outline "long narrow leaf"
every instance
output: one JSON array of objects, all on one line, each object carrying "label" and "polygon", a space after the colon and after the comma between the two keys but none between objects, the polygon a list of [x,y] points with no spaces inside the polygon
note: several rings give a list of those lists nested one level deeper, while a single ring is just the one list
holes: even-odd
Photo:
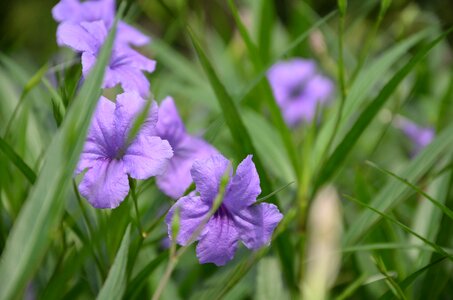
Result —
[{"label": "long narrow leaf", "polygon": [[341,169],[341,165],[343,164],[349,153],[368,126],[378,113],[383,106],[388,100],[400,83],[421,60],[426,57],[430,50],[444,39],[445,37],[450,31],[442,34],[427,45],[417,52],[418,53],[394,75],[384,87],[381,91],[365,109],[361,114],[353,126],[333,152],[323,167],[321,172],[315,185],[316,188],[318,188],[328,181],[331,177]]},{"label": "long narrow leaf", "polygon": [[[428,146],[406,167],[401,176],[412,182],[416,182],[425,174],[428,169],[432,167],[453,143],[453,125],[451,125],[441,132],[432,143]],[[379,194],[372,200],[371,205],[377,209],[384,212],[394,207],[398,204],[410,193],[411,189],[407,185],[397,181],[393,181],[384,186]],[[364,211],[352,222],[348,230],[344,236],[344,245],[352,245],[365,235],[368,230],[374,226],[379,219],[379,217],[369,211]]]},{"label": "long narrow leaf", "polygon": [[27,199],[8,238],[0,263],[0,299],[12,299],[16,298],[33,275],[41,261],[51,240],[51,234],[61,217],[79,155],[82,149],[90,118],[96,106],[98,100],[106,66],[109,60],[116,28],[115,24],[101,52],[97,62],[87,79],[57,134],[52,141],[46,153],[45,161],[34,188]]},{"label": "long narrow leaf", "polygon": [[107,278],[97,297],[98,300],[109,300],[122,299],[124,292],[126,288],[126,270],[127,264],[128,252],[130,241],[130,224],[126,230],[122,241],[119,249],[117,253],[113,264],[110,270]]},{"label": "long narrow leaf", "polygon": [[36,179],[36,175],[35,173],[23,160],[14,150],[4,139],[0,137],[0,149],[22,173],[32,185],[35,181]]}]

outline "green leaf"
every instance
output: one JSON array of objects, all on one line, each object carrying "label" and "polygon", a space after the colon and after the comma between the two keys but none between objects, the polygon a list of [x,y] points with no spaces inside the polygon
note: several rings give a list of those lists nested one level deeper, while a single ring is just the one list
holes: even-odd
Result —
[{"label": "green leaf", "polygon": [[[384,78],[391,67],[407,53],[409,49],[419,42],[424,38],[429,35],[430,30],[425,30],[413,35],[392,47],[372,62],[370,62],[366,68],[361,71],[350,88],[344,105],[338,133],[342,134],[346,132],[350,125],[350,119],[354,113],[356,113],[378,82]],[[313,160],[313,165],[318,166],[320,162],[323,151],[326,147],[335,126],[335,118],[330,118],[325,120],[325,124],[318,135],[316,141]]]},{"label": "green leaf", "polygon": [[[441,132],[432,143],[423,150],[403,171],[401,176],[411,182],[417,182],[434,164],[438,162],[441,156],[450,148],[453,143],[453,125],[450,125]],[[398,181],[393,181],[388,183],[382,188],[380,193],[372,200],[371,205],[381,211],[388,211],[400,203],[411,191],[410,187]],[[344,236],[344,245],[352,245],[365,235],[378,221],[380,218],[370,211],[364,211],[350,224],[349,229]]]},{"label": "green leaf", "polygon": [[[419,276],[432,267],[445,260],[447,257],[444,256],[437,259],[423,267],[419,269],[407,277],[402,281],[398,284],[403,290],[409,287]],[[389,291],[383,295],[380,299],[383,300],[388,300],[393,299],[391,291]]]},{"label": "green leaf", "polygon": [[123,294],[126,288],[126,273],[129,244],[130,244],[130,224],[126,230],[124,235],[119,249],[117,253],[113,264],[108,274],[107,278],[98,295],[96,299],[103,300],[123,299]]},{"label": "green leaf", "polygon": [[36,175],[35,173],[22,159],[14,150],[4,139],[0,137],[0,149],[22,173],[32,185],[35,181],[36,179]]},{"label": "green leaf", "polygon": [[[280,109],[274,97],[273,92],[266,77],[264,77],[260,82],[259,86],[261,90],[261,96],[268,106],[274,125],[277,129],[283,142],[284,146],[291,161],[292,167],[297,178],[299,181],[301,172],[300,163],[297,155],[295,146],[291,136],[291,133],[284,120]],[[256,73],[263,72],[264,70],[263,58],[260,59],[260,53],[257,48],[253,43],[245,27],[240,18],[239,13],[236,8],[233,1],[229,0],[228,2],[232,11],[234,17],[240,33],[248,49],[250,59],[253,61]],[[263,1],[263,7],[267,7],[266,3],[270,1]],[[262,50],[263,46],[258,48]],[[269,33],[267,33],[268,37]]]},{"label": "green leaf", "polygon": [[281,272],[278,260],[272,257],[266,257],[261,260],[257,265],[256,288],[256,296],[253,298],[257,300],[276,299],[289,299],[288,295],[285,293],[281,276]]},{"label": "green leaf", "polygon": [[429,246],[436,252],[442,255],[447,257],[451,260],[453,261],[453,255],[450,254],[445,250],[444,249],[433,242],[432,242],[415,232],[407,226],[400,222],[395,219],[389,215],[383,212],[382,212],[368,204],[361,202],[351,197],[347,196],[347,198],[358,204],[363,206],[367,208],[377,214],[381,217],[391,222],[398,226],[405,231],[421,240],[421,241]]},{"label": "green leaf", "polygon": [[52,238],[52,234],[61,218],[63,210],[72,181],[73,173],[83,146],[90,119],[100,95],[100,88],[103,80],[105,68],[108,63],[112,47],[116,26],[114,25],[102,49],[95,66],[86,80],[76,100],[71,107],[62,125],[50,144],[46,153],[43,165],[33,189],[29,195],[10,233],[0,261],[0,299],[12,299],[17,298],[38,267]]},{"label": "green leaf", "polygon": [[265,193],[269,193],[272,192],[270,183],[268,179],[265,171],[254,147],[249,134],[245,126],[237,108],[233,100],[226,90],[225,86],[221,82],[197,38],[190,28],[187,29],[204,70],[215,93],[218,101],[221,107],[224,118],[237,147],[238,153],[237,157],[239,161],[249,154],[254,154],[254,162],[258,171],[262,183],[261,185]]},{"label": "green leaf", "polygon": [[369,161],[367,163],[371,166],[375,168],[383,173],[391,176],[409,187],[417,193],[421,195],[427,199],[437,207],[445,214],[451,219],[453,220],[453,211],[451,210],[439,201],[433,198],[426,193],[415,185],[411,183],[407,180],[389,171],[384,169],[373,163]]},{"label": "green leaf", "polygon": [[274,15],[275,8],[274,7],[274,0],[261,0],[260,3],[260,7],[258,19],[258,46],[260,50],[259,53],[263,62],[268,62],[271,56],[271,47],[272,33],[274,21],[275,16]]},{"label": "green leaf", "polygon": [[165,251],[149,262],[128,284],[127,289],[125,293],[125,299],[134,299],[143,286],[146,282],[146,281],[155,269],[160,266],[160,264],[168,259],[168,253],[169,252]]},{"label": "green leaf", "polygon": [[332,154],[322,168],[319,176],[315,185],[315,189],[317,189],[329,180],[333,175],[341,170],[341,167],[351,150],[357,142],[360,137],[374,118],[396,89],[400,83],[421,60],[424,59],[431,49],[444,39],[445,37],[450,31],[445,32],[417,52],[415,56],[410,59],[387,83],[373,100],[364,110],[360,115],[355,123],[340,143],[335,149]]}]

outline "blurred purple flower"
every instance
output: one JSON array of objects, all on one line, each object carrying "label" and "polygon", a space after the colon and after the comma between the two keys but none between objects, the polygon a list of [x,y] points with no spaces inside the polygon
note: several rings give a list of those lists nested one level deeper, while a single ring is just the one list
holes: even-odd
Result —
[{"label": "blurred purple flower", "polygon": [[282,111],[286,123],[290,126],[297,126],[301,121],[310,122],[313,120],[318,105],[325,105],[329,100],[333,92],[334,86],[331,80],[318,72],[315,61],[297,58],[291,60],[277,63],[270,68],[267,75],[276,100]]},{"label": "blurred purple flower", "polygon": [[198,159],[205,158],[217,153],[216,149],[202,139],[188,134],[182,121],[172,98],[168,96],[161,104],[159,108],[159,116],[156,128],[156,134],[169,142],[173,150],[174,154],[165,173],[157,177],[157,185],[165,194],[175,199],[181,197],[192,182],[192,178],[190,172],[193,162]]},{"label": "blurred purple flower", "polygon": [[[153,72],[155,68],[155,61],[149,59],[132,49],[116,41],[113,48],[109,64],[104,77],[103,88],[111,88],[120,83],[124,91],[137,91],[143,97],[148,97],[149,93],[149,83],[142,71]],[[108,32],[103,21],[97,21],[93,22],[83,22],[79,25],[67,23],[60,24],[57,33],[57,37],[59,44],[67,46],[82,54],[82,66],[83,75],[86,76],[94,65],[101,48],[107,36]]]},{"label": "blurred purple flower", "polygon": [[[78,0],[61,0],[52,10],[52,15],[57,22],[63,23],[67,23],[75,25],[79,25],[83,22],[103,21],[107,29],[110,29],[114,21],[116,11],[115,4],[115,0],[92,0],[81,2]],[[150,39],[135,28],[121,21],[118,22],[117,39],[122,43],[127,44],[131,44],[135,46],[142,46],[149,43]],[[61,46],[60,40],[58,40],[59,45]]]},{"label": "blurred purple flower", "polygon": [[122,202],[129,192],[128,176],[137,179],[144,179],[164,173],[172,154],[172,149],[168,142],[163,140],[154,134],[158,116],[157,105],[154,101],[149,110],[148,116],[134,139],[128,143],[129,133],[137,117],[146,107],[146,102],[137,93],[125,93],[117,96],[116,104],[101,96],[91,122],[86,141],[76,170],[76,174],[88,169],[79,185],[79,192],[96,208],[115,208]]},{"label": "blurred purple flower", "polygon": [[425,147],[431,143],[435,136],[435,130],[430,127],[423,127],[419,126],[415,123],[407,119],[399,119],[398,122],[400,127],[404,133],[413,143],[414,149],[413,153],[415,154],[422,150]]},{"label": "blurred purple flower", "polygon": [[200,263],[213,263],[219,266],[224,265],[233,258],[240,240],[248,249],[257,249],[270,243],[272,233],[283,216],[275,205],[266,203],[256,204],[256,198],[261,193],[259,177],[250,154],[239,165],[235,174],[227,183],[222,203],[212,216],[211,210],[217,197],[225,174],[229,168],[229,161],[221,155],[215,155],[205,160],[196,160],[191,170],[192,177],[196,185],[196,189],[199,195],[194,192],[184,197],[180,198],[170,210],[166,218],[166,222],[168,226],[169,236],[172,237],[172,220],[176,209],[178,211],[179,219],[179,231],[175,242],[184,246],[191,242],[194,234],[200,233],[197,238],[199,242],[196,249]]}]

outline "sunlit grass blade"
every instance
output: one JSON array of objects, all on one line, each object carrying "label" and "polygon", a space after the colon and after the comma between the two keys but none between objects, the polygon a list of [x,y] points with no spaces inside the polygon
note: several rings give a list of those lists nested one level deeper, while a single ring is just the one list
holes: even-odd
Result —
[{"label": "sunlit grass blade", "polygon": [[119,249],[117,253],[113,264],[108,274],[108,276],[97,297],[97,299],[102,300],[106,300],[123,299],[123,294],[126,288],[126,270],[128,258],[128,252],[130,241],[130,224],[126,230],[122,241]]},{"label": "sunlit grass blade", "polygon": [[341,170],[342,165],[350,152],[362,134],[394,92],[400,83],[421,60],[424,59],[431,49],[443,40],[450,31],[442,34],[417,52],[415,56],[410,59],[388,82],[379,93],[364,110],[360,115],[357,120],[326,162],[322,167],[321,171],[315,185],[315,190],[331,179],[332,176]]},{"label": "sunlit grass blade", "polygon": [[36,179],[36,175],[32,168],[30,168],[14,150],[4,139],[0,137],[0,149],[21,172],[27,179],[32,185],[34,183]]},{"label": "sunlit grass blade", "polygon": [[29,195],[9,235],[0,263],[0,299],[14,299],[18,296],[34,273],[39,265],[51,240],[51,234],[61,218],[67,195],[72,181],[73,173],[83,146],[90,119],[98,100],[106,66],[109,60],[114,38],[116,25],[114,25],[99,56],[96,64],[87,79],[56,135],[49,146],[45,157],[45,161],[32,191]]},{"label": "sunlit grass blade", "polygon": [[[406,167],[401,176],[411,182],[415,182],[421,178],[434,164],[438,162],[440,158],[449,148],[453,142],[453,125],[450,125],[436,137],[436,139],[428,146]],[[372,200],[371,205],[381,211],[387,211],[397,205],[411,192],[411,188],[400,182],[394,181],[388,183],[383,187],[378,195]],[[344,237],[344,245],[351,246],[364,236],[369,229],[375,225],[379,218],[370,211],[364,211],[352,222]]]}]

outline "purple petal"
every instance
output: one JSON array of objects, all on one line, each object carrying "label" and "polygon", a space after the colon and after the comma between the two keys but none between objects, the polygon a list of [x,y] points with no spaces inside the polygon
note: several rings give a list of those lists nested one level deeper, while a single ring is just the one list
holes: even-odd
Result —
[{"label": "purple petal", "polygon": [[252,160],[252,155],[248,155],[238,166],[236,173],[227,186],[225,194],[224,203],[228,209],[230,211],[234,212],[239,211],[255,203],[257,196],[261,193],[260,180],[254,164]]},{"label": "purple petal", "polygon": [[78,18],[79,14],[80,2],[76,0],[61,0],[58,4],[53,7],[52,11],[52,15],[54,19],[58,22],[68,21],[75,17],[76,15]]},{"label": "purple petal", "polygon": [[[184,139],[179,142],[176,146],[172,146],[174,155],[171,159],[168,167],[166,171],[163,175],[157,177],[157,185],[165,194],[175,199],[180,198],[193,182],[190,171],[195,160],[200,159],[205,159],[212,155],[218,154],[215,148],[208,144],[204,140],[186,135]],[[171,140],[169,140],[171,146],[172,145]]]},{"label": "purple petal", "polygon": [[114,68],[110,68],[106,70],[106,77],[109,79],[105,81],[105,87],[112,87],[116,85],[116,84],[120,84],[125,92],[138,92],[141,97],[148,98],[150,91],[150,85],[148,80],[144,74],[140,70],[129,65],[124,65]]},{"label": "purple petal", "polygon": [[240,238],[246,247],[250,249],[256,249],[269,244],[274,230],[283,217],[283,216],[275,205],[266,203],[262,203],[257,205],[253,205],[233,215],[234,222],[239,234]]},{"label": "purple petal", "polygon": [[[82,55],[81,59],[82,65],[82,73],[84,77],[87,77],[91,69],[95,64],[97,59],[95,55],[90,52],[83,52]],[[106,80],[104,77],[104,82],[105,84]],[[115,85],[111,86],[112,87]]]},{"label": "purple petal", "polygon": [[169,237],[172,237],[172,221],[175,211],[178,210],[179,216],[179,230],[177,238],[177,243],[183,246],[187,245],[197,230],[200,230],[200,235],[204,230],[200,227],[206,220],[211,207],[202,201],[199,196],[195,196],[193,193],[189,195],[181,198],[172,207],[167,215],[165,220],[168,227],[168,231]]},{"label": "purple petal", "polygon": [[99,160],[93,167],[88,170],[79,185],[80,194],[88,200],[93,207],[98,208],[116,208],[126,197],[129,191],[129,187],[128,178],[125,170],[124,169],[123,162],[118,160]]},{"label": "purple petal", "polygon": [[229,218],[227,214],[220,213],[216,213],[209,221],[206,226],[205,231],[198,244],[196,250],[200,263],[213,263],[219,266],[225,265],[229,261],[233,259],[237,247],[238,233],[235,227],[233,220]]},{"label": "purple petal", "polygon": [[[130,128],[133,126],[136,119],[143,111],[145,109],[148,102],[140,97],[136,92],[127,92],[117,96],[114,122],[118,137],[123,140],[127,139]],[[140,130],[141,133],[151,134],[154,130],[158,119],[158,109],[157,104],[154,100],[149,108],[148,116],[145,120]]]},{"label": "purple petal", "polygon": [[191,170],[191,174],[194,181],[196,185],[196,189],[200,194],[202,200],[210,203],[214,200],[218,193],[222,178],[226,171],[229,165],[229,161],[221,155],[214,155],[207,159],[196,160],[193,165]]},{"label": "purple petal", "polygon": [[98,49],[100,49],[104,42],[108,34],[108,30],[105,23],[102,21],[95,21],[93,22],[83,22],[79,25],[82,26],[97,42],[98,40]]},{"label": "purple petal", "polygon": [[104,97],[101,97],[94,112],[88,132],[86,141],[76,170],[76,175],[85,169],[91,167],[96,164],[99,159],[115,156],[114,150],[122,146],[115,143],[115,129],[113,123],[113,117],[115,106],[115,104]]},{"label": "purple petal", "polygon": [[76,25],[67,23],[62,23],[57,30],[57,41],[58,45],[62,46],[66,46],[71,48],[76,51],[81,52],[86,51],[92,53],[96,53],[100,47],[100,46],[103,41],[99,41],[89,32],[85,28],[80,25]]},{"label": "purple petal", "polygon": [[143,46],[149,43],[150,42],[150,38],[132,26],[128,24],[123,22],[119,22],[118,24],[118,28],[117,39],[120,43],[126,44],[130,44],[136,46]]},{"label": "purple petal", "polygon": [[160,175],[164,173],[168,165],[170,159],[173,155],[172,149],[168,142],[155,136],[150,136],[139,133],[137,137],[127,149],[123,159],[126,171],[129,173],[132,178],[139,179],[146,179],[152,176]]},{"label": "purple petal", "polygon": [[156,134],[160,136],[160,137],[169,141],[173,148],[177,148],[180,143],[184,141],[187,136],[185,127],[181,119],[177,109],[172,98],[167,96],[161,103],[159,107],[159,114],[158,121],[156,127]]},{"label": "purple petal", "polygon": [[89,22],[103,20],[109,28],[113,22],[115,14],[115,0],[99,0],[82,2],[74,0],[61,0],[52,10],[52,14],[55,20],[59,22],[68,22],[73,24],[77,24],[83,22]]}]

